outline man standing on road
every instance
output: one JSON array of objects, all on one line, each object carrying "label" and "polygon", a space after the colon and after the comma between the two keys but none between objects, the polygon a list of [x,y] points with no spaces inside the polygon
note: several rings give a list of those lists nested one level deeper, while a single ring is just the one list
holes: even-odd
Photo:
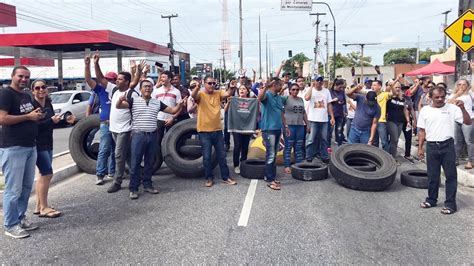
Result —
[{"label": "man standing on road", "polygon": [[419,136],[418,156],[421,160],[425,157],[423,146],[426,138],[426,158],[428,181],[428,196],[425,201],[421,203],[420,208],[431,208],[437,205],[438,192],[440,183],[441,166],[446,176],[445,188],[446,186],[446,195],[445,206],[441,211],[442,214],[454,214],[457,210],[456,200],[457,184],[457,178],[456,157],[454,141],[455,122],[470,125],[472,122],[469,114],[464,107],[464,103],[460,100],[455,100],[455,105],[445,102],[446,98],[446,91],[442,86],[437,86],[429,91],[429,96],[432,100],[432,105],[423,107],[420,112],[418,120]]},{"label": "man standing on road", "polygon": [[[132,113],[133,118],[132,122],[131,147],[131,168],[129,189],[130,189],[129,199],[139,199],[138,190],[141,182],[143,185],[144,191],[151,194],[155,194],[159,193],[158,189],[154,188],[152,182],[153,166],[155,158],[157,135],[157,124],[155,123],[158,112],[164,112],[172,114],[178,113],[181,109],[186,98],[173,107],[169,107],[161,101],[151,96],[153,89],[153,83],[148,80],[142,80],[140,84],[141,97],[129,97],[131,94],[122,95],[116,104],[116,108],[123,109],[129,109]],[[143,177],[140,179],[140,165],[143,159],[144,161]]]},{"label": "man standing on road", "polygon": [[216,83],[214,78],[206,76],[203,91],[201,91],[199,86],[196,86],[192,92],[191,96],[197,104],[197,109],[198,113],[197,118],[197,129],[202,146],[203,162],[205,170],[206,187],[212,187],[214,183],[213,171],[211,161],[211,157],[212,147],[216,148],[215,149],[222,179],[224,183],[231,185],[238,184],[230,176],[229,169],[226,162],[226,153],[224,150],[224,140],[222,131],[221,114],[221,104],[222,100],[235,94],[233,90],[224,91],[222,90],[215,91],[215,87]]},{"label": "man standing on road", "polygon": [[261,89],[258,95],[258,98],[261,103],[261,123],[260,127],[262,131],[262,136],[266,150],[265,167],[265,179],[268,183],[267,186],[274,190],[281,190],[280,182],[276,180],[276,156],[283,126],[283,101],[280,95],[282,87],[282,82],[278,77],[272,78],[270,83],[264,85]]},{"label": "man standing on road", "polygon": [[[116,165],[115,169],[114,184],[106,192],[112,193],[120,190],[125,168],[125,164],[128,157],[128,152],[130,143],[131,121],[131,114],[129,110],[117,109],[115,105],[111,104],[111,107],[109,123],[109,129],[115,142],[115,157]],[[99,61],[100,57],[97,52],[93,57],[95,71],[97,82],[106,88],[107,93],[111,96],[111,101],[112,103],[117,102],[120,97],[127,94],[130,88],[134,88],[138,82],[144,65],[143,61],[137,68],[137,72],[132,82],[131,77],[131,73],[123,71],[118,73],[116,84],[110,83],[104,76],[100,68]],[[101,185],[105,184],[103,178],[98,177],[96,184]]]},{"label": "man standing on road", "polygon": [[355,113],[354,118],[351,124],[351,127],[348,138],[349,138],[349,143],[362,143],[372,145],[376,134],[378,121],[381,114],[380,107],[377,103],[376,97],[376,93],[373,91],[369,91],[365,96],[355,92],[360,92],[364,87],[360,84],[350,89],[347,93],[347,96],[355,100],[357,104],[357,107]]},{"label": "man standing on road", "polygon": [[[181,99],[183,99],[190,96],[190,93],[188,89],[181,85],[179,75],[174,75],[171,81],[171,83],[176,89],[180,91],[181,97]],[[176,123],[178,122],[189,118],[189,115],[187,111],[187,108],[182,108],[180,112],[172,116],[175,118]]]},{"label": "man standing on road", "polygon": [[[115,148],[115,143],[112,137],[112,134],[109,129],[109,122],[111,106],[111,97],[112,92],[107,90],[91,78],[90,63],[90,56],[85,56],[85,80],[88,85],[93,91],[91,97],[98,98],[98,102],[100,107],[99,117],[100,115],[100,125],[99,129],[100,135],[99,149],[96,166],[96,175],[100,180],[99,176],[103,179],[107,172],[110,177],[113,177],[115,170],[115,156],[114,152]],[[106,80],[114,84],[117,78],[117,74],[113,72],[108,72],[105,76]]]},{"label": "man standing on road", "polygon": [[325,163],[329,163],[328,144],[328,119],[330,116],[330,125],[334,127],[335,121],[332,104],[330,104],[332,100],[331,94],[329,90],[322,87],[324,78],[320,76],[313,78],[313,85],[306,93],[304,99],[309,102],[308,111],[308,117],[310,132],[306,140],[306,160],[311,162],[316,155]]},{"label": "man standing on road", "polygon": [[29,236],[28,231],[39,228],[27,221],[25,216],[32,187],[34,182],[35,168],[37,158],[36,141],[38,130],[37,122],[45,116],[40,108],[34,109],[32,96],[23,91],[28,85],[30,78],[30,72],[25,66],[18,66],[13,69],[11,76],[12,81],[9,87],[0,90],[0,124],[2,127],[0,139],[0,156],[1,166],[5,179],[5,188],[3,202],[3,213],[5,234],[13,238],[24,238]]},{"label": "man standing on road", "polygon": [[387,88],[390,90],[386,91],[381,91],[382,87],[382,83],[379,79],[372,82],[372,89],[377,95],[377,102],[380,107],[381,112],[377,127],[377,133],[378,137],[376,136],[374,140],[373,145],[379,147],[379,138],[382,145],[382,149],[388,153],[390,152],[389,147],[390,147],[388,139],[387,127],[386,118],[387,102],[392,98],[392,93],[389,85]]}]

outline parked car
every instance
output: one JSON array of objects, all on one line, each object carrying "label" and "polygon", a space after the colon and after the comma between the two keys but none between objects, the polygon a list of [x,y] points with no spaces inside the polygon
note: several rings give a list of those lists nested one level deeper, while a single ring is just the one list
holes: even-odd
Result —
[{"label": "parked car", "polygon": [[86,109],[91,92],[85,91],[61,91],[55,92],[49,94],[51,99],[55,114],[64,115],[64,118],[72,114],[72,115],[76,116],[76,119],[79,120],[85,117]]}]

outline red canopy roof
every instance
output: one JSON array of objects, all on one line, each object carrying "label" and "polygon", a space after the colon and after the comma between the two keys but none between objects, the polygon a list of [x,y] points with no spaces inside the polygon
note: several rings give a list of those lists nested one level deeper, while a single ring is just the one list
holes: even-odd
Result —
[{"label": "red canopy roof", "polygon": [[452,66],[447,65],[442,63],[437,59],[435,59],[435,61],[419,69],[415,70],[405,73],[406,76],[416,76],[420,75],[424,76],[438,74],[452,74],[455,72],[455,68]]}]

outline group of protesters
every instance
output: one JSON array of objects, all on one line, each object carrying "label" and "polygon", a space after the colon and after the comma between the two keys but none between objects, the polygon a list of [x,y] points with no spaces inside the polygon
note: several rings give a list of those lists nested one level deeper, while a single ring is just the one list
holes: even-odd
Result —
[{"label": "group of protesters", "polygon": [[[121,190],[127,161],[130,169],[129,199],[139,199],[139,186],[147,193],[156,194],[160,191],[152,183],[153,166],[164,135],[175,124],[182,120],[196,118],[198,137],[201,143],[206,188],[215,185],[210,152],[215,149],[223,184],[237,185],[230,173],[225,154],[230,148],[230,136],[233,140],[233,165],[235,174],[240,174],[240,162],[246,160],[251,139],[260,132],[265,148],[265,181],[271,190],[281,190],[281,185],[276,170],[276,157],[282,136],[284,140],[284,173],[291,173],[292,151],[295,162],[319,160],[329,164],[333,134],[335,148],[346,143],[362,143],[381,147],[398,161],[397,150],[399,137],[403,131],[405,142],[404,159],[412,161],[411,150],[412,135],[418,135],[418,159],[423,160],[426,140],[426,159],[429,182],[428,197],[421,204],[422,208],[435,207],[437,202],[441,166],[446,174],[446,201],[442,213],[451,214],[457,211],[455,198],[457,183],[456,165],[459,161],[463,146],[467,147],[468,160],[464,168],[471,169],[474,161],[474,140],[472,127],[474,90],[465,79],[457,80],[453,93],[447,98],[447,86],[443,83],[434,84],[429,77],[423,77],[411,83],[401,75],[385,82],[377,66],[378,77],[374,80],[366,79],[359,84],[354,80],[347,81],[341,78],[330,81],[321,76],[312,76],[308,84],[306,77],[298,76],[292,82],[290,73],[285,73],[279,78],[284,62],[277,71],[275,77],[263,80],[250,79],[243,75],[220,86],[213,77],[193,78],[187,87],[183,86],[179,78],[169,71],[162,71],[156,81],[148,77],[149,67],[144,61],[136,63],[132,61],[130,72],[108,72],[104,75],[99,65],[100,55],[96,53],[85,57],[85,80],[93,92],[87,114],[98,112],[100,117],[100,141],[96,169],[96,185],[102,185],[109,179],[114,180],[106,192],[113,193]],[[34,213],[41,217],[54,218],[61,216],[61,212],[48,205],[47,194],[53,171],[52,166],[53,126],[63,119],[72,124],[76,121],[74,116],[64,117],[54,113],[44,80],[36,80],[31,83],[31,94],[24,92],[30,82],[30,72],[24,65],[13,68],[11,86],[0,90],[0,159],[6,185],[3,204],[5,234],[16,239],[29,236],[28,231],[38,228],[25,217],[29,196],[33,187],[36,164],[40,174],[36,184],[37,202]],[[224,109],[224,127],[221,118],[221,110]],[[95,80],[91,74],[91,63],[95,72]]]}]

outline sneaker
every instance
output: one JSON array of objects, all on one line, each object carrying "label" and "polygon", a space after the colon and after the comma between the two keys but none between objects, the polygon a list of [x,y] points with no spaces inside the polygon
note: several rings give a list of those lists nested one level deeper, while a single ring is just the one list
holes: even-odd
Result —
[{"label": "sneaker", "polygon": [[97,180],[95,184],[98,185],[103,185],[105,183],[103,177],[97,176]]},{"label": "sneaker", "polygon": [[28,237],[30,236],[26,230],[22,229],[19,224],[18,224],[9,229],[5,229],[5,235],[6,235],[15,239],[19,239]]},{"label": "sneaker", "polygon": [[139,197],[138,193],[136,192],[130,192],[129,194],[129,198],[133,200],[140,198]]},{"label": "sneaker", "polygon": [[39,227],[35,225],[29,221],[25,218],[22,220],[21,220],[19,225],[23,230],[30,231],[38,229]]},{"label": "sneaker", "polygon": [[103,180],[106,182],[111,181],[115,180],[114,179],[113,175],[107,175],[109,176],[105,176]]},{"label": "sneaker", "polygon": [[144,192],[146,192],[152,194],[158,194],[159,192],[159,190],[155,188],[151,187],[147,188],[144,188]]},{"label": "sneaker", "polygon": [[117,184],[118,183],[113,183],[107,190],[108,193],[114,193],[120,190],[121,189],[121,185]]},{"label": "sneaker", "polygon": [[240,167],[238,166],[234,168],[234,172],[237,174],[240,174]]}]

